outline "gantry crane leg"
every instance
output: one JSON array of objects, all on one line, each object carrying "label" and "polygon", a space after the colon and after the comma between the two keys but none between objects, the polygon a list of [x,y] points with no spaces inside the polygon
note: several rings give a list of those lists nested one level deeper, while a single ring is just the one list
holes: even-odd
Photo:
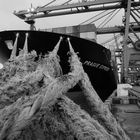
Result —
[{"label": "gantry crane leg", "polygon": [[123,51],[122,62],[123,60],[122,65],[122,76],[120,77],[122,77],[121,81],[122,80],[121,82],[123,83],[127,82],[128,68],[129,61],[128,48],[127,44],[129,31],[129,26],[130,18],[131,4],[131,0],[127,0],[127,6],[125,10],[125,23],[124,21],[125,26],[124,24],[125,30],[123,42]]}]

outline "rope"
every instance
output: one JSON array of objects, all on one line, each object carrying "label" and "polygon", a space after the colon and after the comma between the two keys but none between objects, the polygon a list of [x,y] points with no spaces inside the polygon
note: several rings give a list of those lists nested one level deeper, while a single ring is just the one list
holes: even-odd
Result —
[{"label": "rope", "polygon": [[17,49],[17,45],[19,36],[19,32],[18,34],[17,32],[16,37],[13,48],[10,58],[11,60],[15,58],[16,57]]}]

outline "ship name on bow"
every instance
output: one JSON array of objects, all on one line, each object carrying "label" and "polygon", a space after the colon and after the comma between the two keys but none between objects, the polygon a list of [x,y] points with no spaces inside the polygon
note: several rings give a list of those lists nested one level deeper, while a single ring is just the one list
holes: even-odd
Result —
[{"label": "ship name on bow", "polygon": [[82,64],[93,67],[107,71],[111,70],[110,69],[110,68],[102,64],[101,64],[94,62],[88,61],[86,61]]}]

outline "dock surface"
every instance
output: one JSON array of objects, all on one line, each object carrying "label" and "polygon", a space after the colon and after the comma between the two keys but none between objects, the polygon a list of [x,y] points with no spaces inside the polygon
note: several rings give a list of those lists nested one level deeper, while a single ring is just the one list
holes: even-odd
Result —
[{"label": "dock surface", "polygon": [[[131,96],[131,97],[130,97],[128,102],[124,101],[124,102],[122,101],[113,103],[111,107],[112,113],[113,113],[115,117],[129,136],[131,139],[132,140],[140,140],[140,105],[136,103],[140,102],[139,101],[140,93],[140,87],[133,87],[132,91],[131,89],[131,95],[134,90],[135,94],[134,92],[134,97]],[[123,98],[122,100],[124,100]],[[137,98],[137,102],[136,100]]]}]

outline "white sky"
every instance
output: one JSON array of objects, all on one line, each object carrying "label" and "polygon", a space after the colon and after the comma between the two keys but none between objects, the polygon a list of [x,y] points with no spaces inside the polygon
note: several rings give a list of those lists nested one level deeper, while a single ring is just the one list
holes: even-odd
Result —
[{"label": "white sky", "polygon": [[[29,29],[29,25],[28,25],[23,21],[14,15],[13,12],[15,10],[17,11],[22,10],[26,10],[29,8],[30,8],[31,3],[32,3],[34,7],[41,6],[46,4],[52,0],[0,0],[0,31],[7,30],[20,30]],[[51,17],[47,18],[39,19],[36,20],[36,25],[37,29],[40,28],[40,29],[57,27],[68,26],[76,25],[86,20],[91,17],[92,17],[95,12],[92,12],[88,13],[80,14],[64,16]],[[122,13],[120,13],[114,18],[116,19],[113,19],[109,26],[113,25],[113,26],[122,24]],[[60,4],[67,0],[56,0],[59,2],[55,4]],[[76,2],[81,0],[72,0]]]}]

